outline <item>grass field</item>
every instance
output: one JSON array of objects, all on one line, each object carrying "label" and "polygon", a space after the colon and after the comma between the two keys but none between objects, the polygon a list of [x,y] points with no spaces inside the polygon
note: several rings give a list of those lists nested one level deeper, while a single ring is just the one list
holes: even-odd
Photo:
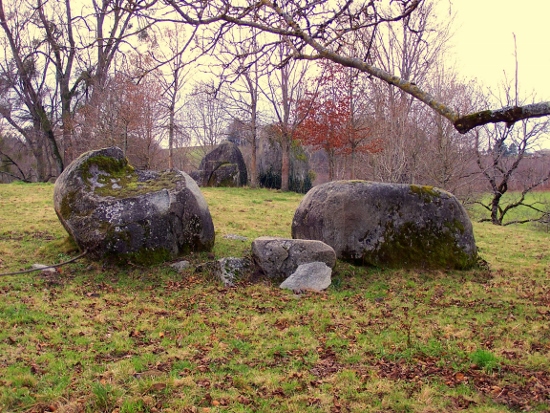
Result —
[{"label": "grass field", "polygon": [[[510,222],[515,221],[519,221],[527,219],[535,219],[540,217],[541,213],[524,206],[511,209],[506,213],[503,223],[505,225]],[[550,192],[532,192],[527,194],[524,203],[543,211],[550,211]],[[466,207],[473,221],[479,221],[484,218],[490,218],[490,212],[479,204],[471,204]],[[521,196],[521,193],[511,191],[504,194],[500,202],[501,207],[505,208],[507,205],[517,203]],[[529,223],[528,226],[534,226],[550,232],[550,227],[546,224],[541,224]],[[479,199],[484,205],[489,205],[491,198],[488,194]]]},{"label": "grass field", "polygon": [[[331,287],[322,294],[307,293],[298,296],[264,280],[227,289],[206,274],[191,271],[179,275],[166,265],[150,268],[112,268],[83,259],[50,276],[37,273],[0,278],[0,412],[360,412],[550,412],[550,234],[527,226],[496,227],[486,223],[473,225],[481,255],[491,267],[464,272],[380,270],[337,263]],[[52,211],[53,185],[42,184],[0,184],[0,273],[29,268],[32,263],[58,263],[78,253]],[[204,189],[216,228],[215,258],[247,255],[251,243],[223,238],[229,233],[254,238],[263,235],[290,236],[290,222],[302,195],[264,190],[238,189]],[[185,258],[196,264],[212,259],[211,254],[194,254]]]}]

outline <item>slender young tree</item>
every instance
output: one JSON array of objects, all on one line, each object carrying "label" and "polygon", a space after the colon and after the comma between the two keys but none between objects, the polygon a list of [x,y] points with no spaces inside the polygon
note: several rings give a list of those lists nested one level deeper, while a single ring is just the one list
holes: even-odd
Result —
[{"label": "slender young tree", "polygon": [[[189,138],[189,144],[197,146],[202,153],[201,159],[220,142],[225,133],[228,123],[228,118],[223,94],[217,93],[217,89],[214,83],[210,82],[201,82],[196,85],[189,94],[184,105],[184,110],[180,112],[180,121]],[[195,159],[194,167],[198,167],[199,159]]]},{"label": "slender young tree", "polygon": [[166,117],[165,122],[168,135],[168,169],[174,168],[174,147],[182,145],[181,137],[189,135],[183,133],[183,126],[177,122],[179,113],[183,108],[183,91],[189,80],[193,69],[192,65],[196,62],[196,54],[192,49],[192,41],[197,30],[197,26],[188,36],[182,28],[173,26],[161,29],[160,38],[154,37],[148,52],[152,66],[143,70],[154,75],[162,86],[163,105],[166,109]]},{"label": "slender young tree", "polygon": [[268,68],[267,79],[267,85],[261,88],[263,94],[270,103],[274,117],[274,134],[278,139],[282,151],[281,180],[281,191],[288,191],[290,182],[290,156],[292,144],[296,139],[297,129],[307,114],[305,110],[300,114],[297,109],[297,104],[304,96],[306,92],[307,76],[309,65],[298,61],[290,61],[283,63],[288,45],[280,43],[274,58],[270,63],[275,69]]},{"label": "slender young tree", "polygon": [[223,69],[222,80],[219,90],[227,104],[227,112],[233,118],[242,120],[247,127],[246,136],[250,150],[249,181],[249,186],[255,189],[258,185],[258,178],[257,155],[259,139],[260,119],[260,88],[261,78],[265,75],[260,66],[261,53],[258,42],[258,35],[256,31],[238,30],[227,34],[219,45],[221,50],[218,59]]}]

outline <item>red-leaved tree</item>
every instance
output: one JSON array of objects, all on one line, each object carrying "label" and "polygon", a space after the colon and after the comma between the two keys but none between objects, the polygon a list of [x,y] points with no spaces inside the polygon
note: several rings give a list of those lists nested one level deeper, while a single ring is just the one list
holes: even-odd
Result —
[{"label": "red-leaved tree", "polygon": [[367,95],[360,78],[360,74],[356,70],[337,65],[331,62],[322,62],[320,65],[321,73],[312,80],[310,89],[298,103],[297,110],[304,119],[297,132],[297,136],[304,145],[323,150],[327,156],[329,180],[333,180],[335,176],[335,168],[337,157],[344,155],[348,156],[350,161],[349,169],[351,180],[356,178],[356,154],[361,153],[372,153],[380,151],[380,142],[371,136],[369,124],[369,108]]}]

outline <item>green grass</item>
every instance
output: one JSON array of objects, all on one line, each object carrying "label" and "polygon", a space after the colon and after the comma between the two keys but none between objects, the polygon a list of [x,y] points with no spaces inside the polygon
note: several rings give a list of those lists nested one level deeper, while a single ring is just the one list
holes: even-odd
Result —
[{"label": "green grass", "polygon": [[[202,273],[177,274],[166,265],[149,268],[109,267],[83,259],[47,276],[36,273],[0,278],[0,411],[11,412],[312,412],[352,411],[357,412],[483,412],[548,411],[550,407],[550,264],[549,233],[524,226],[498,227],[486,223],[473,225],[482,257],[489,262],[490,270],[482,269],[463,272],[391,270],[357,267],[339,261],[333,274],[333,283],[326,293],[295,295],[267,282],[244,282],[229,290]],[[58,263],[77,253],[52,210],[52,184],[0,185],[0,273],[29,268],[32,263]],[[263,235],[290,236],[290,224],[301,195],[265,190],[203,188],[217,229],[214,257],[247,255],[253,238]],[[213,258],[204,252],[185,257],[195,265]],[[249,237],[246,242],[224,238],[228,233]]]},{"label": "green grass", "polygon": [[[530,219],[535,219],[541,217],[540,213],[526,206],[519,206],[512,209],[507,212],[503,221],[504,225],[509,222]],[[550,211],[550,192],[532,192],[527,194],[524,203],[533,206],[538,209],[545,211]],[[472,220],[477,221],[490,218],[490,212],[478,203],[474,204],[470,204],[467,208]],[[518,201],[521,197],[521,193],[515,192],[506,192],[501,199],[500,206],[503,208]],[[490,202],[491,196],[487,193],[478,200],[487,206]],[[529,223],[528,226],[533,226],[550,232],[550,228],[548,225]]]}]

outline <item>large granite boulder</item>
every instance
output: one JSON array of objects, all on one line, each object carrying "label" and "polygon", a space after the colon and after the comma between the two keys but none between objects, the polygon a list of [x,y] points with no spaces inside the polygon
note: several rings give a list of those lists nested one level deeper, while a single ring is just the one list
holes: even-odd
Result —
[{"label": "large granite boulder", "polygon": [[257,267],[269,278],[278,279],[287,277],[294,273],[301,264],[305,264],[313,262],[324,262],[328,267],[333,268],[336,262],[336,255],[333,249],[328,245],[322,242],[313,240],[300,240],[271,237],[259,237],[252,242],[252,258]]},{"label": "large granite boulder", "polygon": [[213,222],[206,202],[195,181],[186,174],[176,170],[160,172],[135,170],[128,162],[120,148],[112,147],[85,153],[69,165],[56,181],[54,192],[54,208],[62,224],[82,250],[87,250],[90,257],[97,259],[110,258],[121,262],[128,261],[143,264],[151,264],[174,258],[179,255],[191,251],[207,251],[213,248],[215,236]]},{"label": "large granite boulder", "polygon": [[317,186],[307,193],[295,213],[292,225],[292,238],[319,240],[333,247],[338,258],[366,264],[385,267],[467,269],[477,262],[477,251],[470,219],[459,201],[450,193],[433,187],[401,184],[389,184],[361,181],[336,181]]},{"label": "large granite boulder", "polygon": [[247,169],[241,152],[238,146],[233,142],[225,141],[205,156],[200,163],[199,170],[194,172],[194,176],[200,186],[211,187],[234,187],[245,186],[247,183]]}]

